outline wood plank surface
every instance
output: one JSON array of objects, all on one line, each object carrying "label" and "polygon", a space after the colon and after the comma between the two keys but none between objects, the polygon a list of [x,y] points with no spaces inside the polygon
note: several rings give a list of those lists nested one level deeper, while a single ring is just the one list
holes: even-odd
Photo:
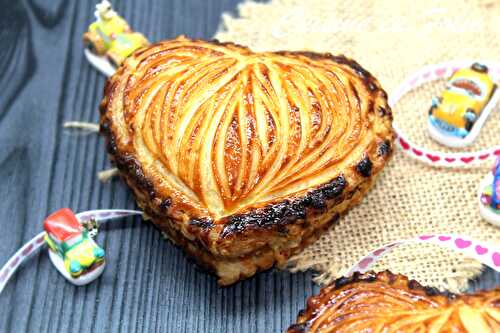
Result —
[{"label": "wood plank surface", "polygon": [[[100,208],[135,208],[134,201],[126,187],[118,180],[103,185],[96,178],[96,172],[111,166],[104,153],[103,140],[95,135],[77,135],[62,129],[62,123],[68,120],[97,121],[99,104],[105,79],[86,62],[82,52],[81,35],[93,19],[94,1],[33,0],[15,1],[0,0],[0,158],[0,227],[0,264],[4,263],[22,244],[41,230],[44,217],[63,206],[78,211]],[[67,283],[52,266],[45,253],[35,256],[14,278],[0,297],[0,332],[124,331],[129,332],[281,332],[292,323],[307,297],[318,290],[311,280],[313,274],[270,271],[228,288],[219,288],[214,278],[198,270],[177,248],[165,241],[153,227],[137,218],[105,225],[97,240],[108,252],[108,265],[102,277],[90,286],[77,288]],[[116,10],[128,19],[132,27],[154,40],[185,34],[191,37],[210,38],[216,32],[222,11],[234,11],[239,0],[195,0],[141,1],[113,1]],[[499,275],[487,270],[470,288],[492,287],[500,283]]]}]

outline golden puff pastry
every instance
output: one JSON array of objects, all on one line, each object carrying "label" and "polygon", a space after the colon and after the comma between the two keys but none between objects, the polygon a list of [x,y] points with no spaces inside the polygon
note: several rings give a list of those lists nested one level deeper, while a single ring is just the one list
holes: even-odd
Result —
[{"label": "golden puff pastry", "polygon": [[423,287],[415,281],[401,275],[397,275],[385,271],[378,273],[369,272],[364,274],[356,274],[350,278],[342,278],[322,289],[319,295],[309,298],[306,309],[300,312],[297,322],[288,329],[287,333],[328,333],[332,332],[343,333],[394,333],[398,332],[413,333],[489,333],[500,332],[500,288],[469,295],[458,295],[440,292],[433,288]]},{"label": "golden puff pastry", "polygon": [[392,115],[387,103],[387,96],[375,78],[354,61],[342,56],[304,52],[255,53],[245,47],[234,44],[193,40],[181,36],[173,40],[163,41],[135,52],[107,82],[101,107],[101,129],[107,140],[108,152],[127,184],[132,188],[138,203],[165,234],[201,264],[218,275],[220,284],[227,285],[269,268],[276,263],[283,265],[289,257],[313,241],[346,210],[361,199],[391,155],[394,136],[391,125]]}]

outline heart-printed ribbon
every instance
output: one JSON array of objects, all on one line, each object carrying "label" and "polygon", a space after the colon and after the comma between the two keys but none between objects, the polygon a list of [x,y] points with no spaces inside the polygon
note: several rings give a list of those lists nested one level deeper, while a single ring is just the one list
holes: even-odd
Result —
[{"label": "heart-printed ribbon", "polygon": [[345,274],[349,276],[355,272],[359,272],[363,273],[369,270],[381,257],[390,252],[395,248],[404,245],[412,243],[430,243],[449,248],[455,251],[477,260],[483,264],[490,267],[500,273],[500,247],[498,246],[475,240],[465,236],[450,234],[434,234],[430,235],[422,235],[412,239],[398,240],[384,245],[372,251],[362,258]]}]

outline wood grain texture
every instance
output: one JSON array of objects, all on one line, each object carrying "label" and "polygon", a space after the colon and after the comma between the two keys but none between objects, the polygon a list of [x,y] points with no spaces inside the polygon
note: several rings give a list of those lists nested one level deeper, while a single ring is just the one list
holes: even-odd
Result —
[{"label": "wood grain texture", "polygon": [[[3,214],[0,224],[0,264],[4,263],[14,251],[41,229],[43,218],[54,210],[66,206],[78,211],[97,208],[134,208],[134,202],[127,188],[119,181],[102,184],[96,178],[97,171],[109,167],[102,139],[94,135],[75,135],[62,129],[61,123],[68,120],[98,121],[97,109],[105,79],[88,65],[82,53],[81,36],[93,18],[94,1],[47,1],[37,0],[15,1],[0,0],[0,114],[0,210]],[[229,288],[218,288],[215,278],[197,270],[178,249],[163,240],[158,232],[149,224],[131,218],[105,226],[97,241],[108,251],[108,266],[100,280],[88,286],[77,288],[67,283],[51,265],[46,254],[38,254],[17,274],[0,297],[0,332],[94,331],[195,332],[281,332],[294,320],[306,297],[319,289],[311,281],[312,273],[267,272]],[[191,37],[210,38],[218,27],[221,12],[236,9],[238,0],[201,0],[137,1],[114,1],[117,11],[126,17],[134,28],[154,40],[173,37],[182,33]],[[500,283],[499,275],[487,270],[480,279],[472,283],[472,288],[491,287]]]}]

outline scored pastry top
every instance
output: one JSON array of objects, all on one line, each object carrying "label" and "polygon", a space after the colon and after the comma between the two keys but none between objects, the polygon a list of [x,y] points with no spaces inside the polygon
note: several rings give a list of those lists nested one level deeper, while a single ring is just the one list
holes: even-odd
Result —
[{"label": "scored pastry top", "polygon": [[134,161],[142,176],[147,179],[156,195],[197,217],[208,217],[214,221],[288,197],[301,195],[340,176],[346,181],[355,183],[364,177],[370,177],[372,168],[380,169],[385,161],[384,144],[389,150],[393,135],[391,124],[392,118],[385,93],[374,78],[356,63],[344,57],[301,52],[254,53],[247,48],[232,44],[192,40],[182,37],[158,43],[135,52],[108,82],[101,107],[104,127],[111,135],[112,150]]},{"label": "scored pastry top", "polygon": [[340,332],[367,332],[374,333],[383,332],[388,333],[395,332],[462,332],[466,333],[481,332],[497,332],[500,328],[500,287],[490,291],[483,291],[470,295],[458,295],[440,292],[433,288],[423,287],[418,283],[402,275],[391,274],[388,270],[378,273],[370,272],[363,274],[356,273],[353,277],[339,279],[330,285],[322,289],[319,294],[308,299],[307,308],[300,313],[297,322],[288,329],[287,333]]}]

